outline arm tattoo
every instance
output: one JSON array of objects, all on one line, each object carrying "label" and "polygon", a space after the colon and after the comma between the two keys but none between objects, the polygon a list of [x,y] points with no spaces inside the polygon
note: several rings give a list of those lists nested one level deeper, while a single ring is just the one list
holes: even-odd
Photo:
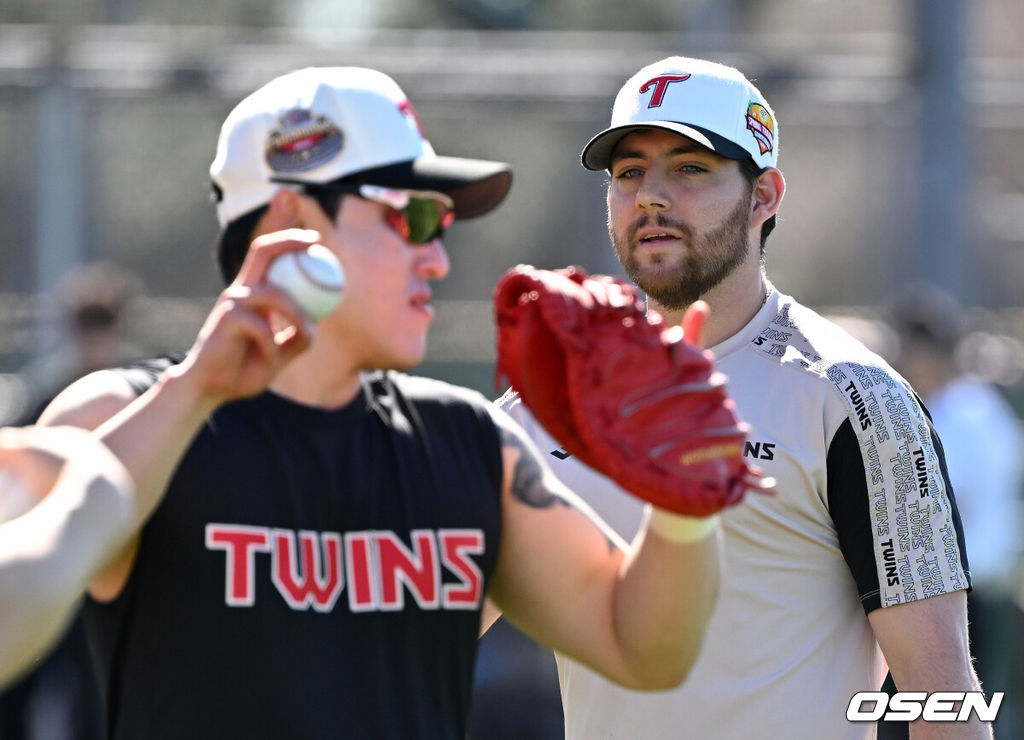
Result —
[{"label": "arm tattoo", "polygon": [[[571,502],[544,486],[541,466],[530,448],[514,433],[504,428],[500,428],[502,448],[509,447],[515,448],[519,453],[519,458],[513,471],[512,494],[517,500],[532,508],[543,509],[559,505],[572,508]],[[621,548],[606,534],[604,534],[609,553],[614,553]]]},{"label": "arm tattoo", "polygon": [[533,508],[549,508],[557,504],[569,507],[570,503],[545,487],[541,469],[532,452],[517,435],[506,429],[501,429],[501,443],[503,447],[515,447],[520,454],[513,473],[512,492],[516,499]]}]

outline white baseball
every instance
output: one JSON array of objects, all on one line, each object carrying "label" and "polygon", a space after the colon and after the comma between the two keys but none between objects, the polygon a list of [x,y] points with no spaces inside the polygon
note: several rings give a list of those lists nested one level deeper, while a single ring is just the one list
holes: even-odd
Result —
[{"label": "white baseball", "polygon": [[315,244],[303,251],[290,251],[276,257],[267,270],[267,282],[285,291],[312,321],[318,321],[330,314],[341,301],[345,285],[344,271],[338,259],[326,246]]}]

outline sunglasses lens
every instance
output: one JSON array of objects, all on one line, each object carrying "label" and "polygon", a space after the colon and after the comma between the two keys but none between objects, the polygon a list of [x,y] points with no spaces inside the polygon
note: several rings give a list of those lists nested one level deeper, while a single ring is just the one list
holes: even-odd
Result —
[{"label": "sunglasses lens", "polygon": [[410,244],[426,244],[441,236],[443,232],[455,219],[452,201],[444,194],[421,191],[396,190],[377,186],[364,184],[359,187],[359,194],[363,197],[387,206],[386,219],[391,228]]},{"label": "sunglasses lens", "polygon": [[390,228],[405,240],[408,241],[408,224],[402,212],[388,206],[385,210],[385,218]]},{"label": "sunglasses lens", "polygon": [[412,197],[403,211],[408,227],[408,233],[406,238],[410,243],[419,244],[427,243],[440,236],[444,226],[443,222],[447,209],[439,202],[430,198]]}]

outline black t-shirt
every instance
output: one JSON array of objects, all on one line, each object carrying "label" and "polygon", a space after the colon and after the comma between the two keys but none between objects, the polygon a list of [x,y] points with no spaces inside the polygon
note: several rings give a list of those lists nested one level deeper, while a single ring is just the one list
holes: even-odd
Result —
[{"label": "black t-shirt", "polygon": [[[498,435],[484,396],[440,382],[396,373],[375,373],[363,377],[363,390],[352,403],[335,411],[304,406],[271,393],[222,406],[204,425],[178,467],[162,503],[144,529],[132,575],[120,596],[109,604],[89,603],[86,610],[105,685],[110,735],[119,738],[464,738],[482,601],[499,546],[501,461]],[[167,363],[155,363],[129,377],[139,391]]]}]

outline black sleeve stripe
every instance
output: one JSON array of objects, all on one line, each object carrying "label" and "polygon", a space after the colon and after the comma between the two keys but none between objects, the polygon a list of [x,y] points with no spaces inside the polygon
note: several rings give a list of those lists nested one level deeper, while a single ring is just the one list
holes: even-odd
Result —
[{"label": "black sleeve stripe", "polygon": [[848,417],[837,431],[828,449],[826,461],[828,506],[838,534],[839,546],[855,581],[865,613],[881,607],[880,590],[869,506],[870,498],[865,477],[865,467],[858,440]]},{"label": "black sleeve stripe", "polygon": [[968,586],[966,590],[968,593],[972,590],[970,568],[967,548],[961,518],[956,504],[955,493],[949,475],[942,443],[934,427],[930,414],[922,402],[922,408],[927,419],[931,439],[938,455],[940,469],[952,511],[952,520],[956,535],[960,558],[963,570],[967,578]]}]

